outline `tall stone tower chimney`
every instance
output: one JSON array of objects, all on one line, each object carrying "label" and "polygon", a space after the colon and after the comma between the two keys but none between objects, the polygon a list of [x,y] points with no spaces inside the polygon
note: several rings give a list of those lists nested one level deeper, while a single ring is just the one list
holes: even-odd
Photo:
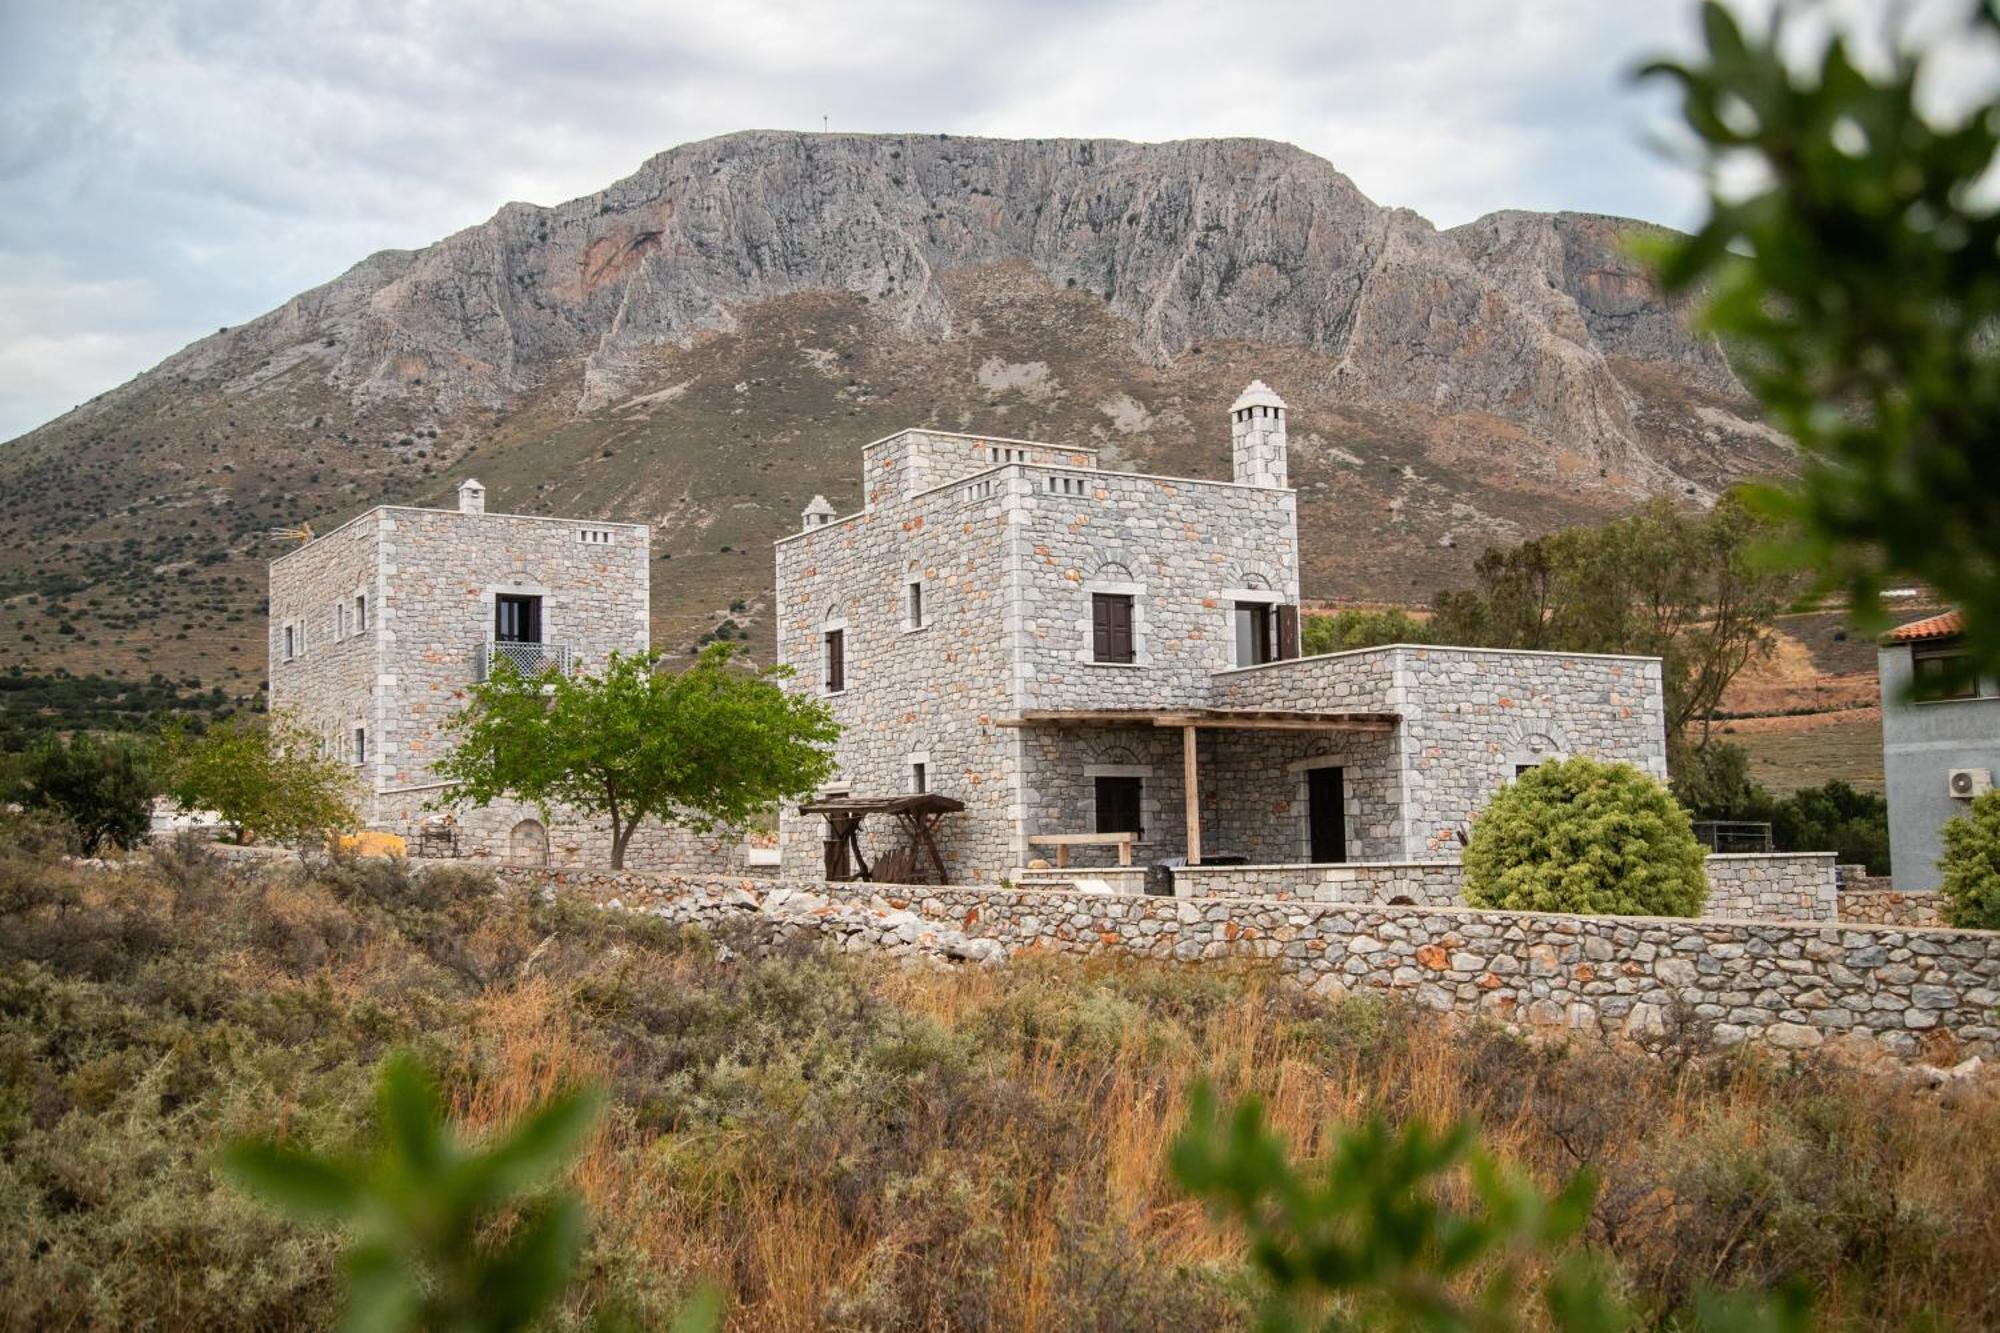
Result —
[{"label": "tall stone tower chimney", "polygon": [[1259,378],[1253,381],[1233,404],[1231,410],[1234,480],[1241,485],[1281,489],[1287,487],[1287,453],[1286,406],[1283,400]]},{"label": "tall stone tower chimney", "polygon": [[475,479],[469,477],[459,485],[457,492],[459,512],[469,514],[483,514],[485,510],[485,487]]}]

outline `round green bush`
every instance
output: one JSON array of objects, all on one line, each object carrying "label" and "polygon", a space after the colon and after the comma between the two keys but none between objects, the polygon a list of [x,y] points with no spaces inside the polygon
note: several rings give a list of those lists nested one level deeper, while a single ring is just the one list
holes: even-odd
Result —
[{"label": "round green bush", "polygon": [[1694,917],[1700,913],[1708,893],[1703,847],[1694,838],[1689,818],[1661,783],[1630,765],[1580,757],[1540,764],[1501,789],[1475,823],[1463,858],[1465,899],[1472,906],[1516,910],[1601,914]]},{"label": "round green bush", "polygon": [[2000,929],[2000,789],[1978,796],[1965,814],[1947,821],[1942,828],[1944,852],[1938,863],[1943,875],[1940,890],[1944,900],[1944,918],[1948,925],[1964,928]]}]

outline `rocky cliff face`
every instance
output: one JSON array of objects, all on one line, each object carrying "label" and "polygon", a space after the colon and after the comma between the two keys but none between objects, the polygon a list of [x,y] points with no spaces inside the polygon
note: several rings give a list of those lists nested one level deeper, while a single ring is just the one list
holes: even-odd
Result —
[{"label": "rocky cliff face", "polygon": [[[789,528],[795,500],[846,481],[853,445],[883,430],[920,422],[1014,434],[1080,432],[1114,443],[1130,462],[1208,472],[1233,381],[1264,373],[1292,399],[1316,574],[1321,595],[1408,595],[1403,575],[1448,578],[1486,537],[1517,535],[1664,488],[1699,495],[1743,473],[1784,466],[1784,444],[1749,421],[1741,389],[1715,346],[1694,336],[1620,247],[1638,224],[1594,217],[1503,212],[1443,233],[1408,211],[1377,207],[1321,158],[1255,139],[1147,144],[753,132],[671,149],[603,192],[548,209],[519,203],[422,251],[382,253],[250,324],[198,341],[140,379],[0,450],[0,537],[16,548],[0,590],[17,598],[54,580],[130,597],[137,564],[193,561],[255,586],[260,523],[423,497],[442,485],[442,468],[481,469],[522,508],[590,504],[679,533],[713,532],[716,504],[758,510],[752,541]],[[647,463],[779,474],[721,496],[616,461],[635,446],[651,446]],[[162,504],[175,510],[173,546],[144,523]],[[57,651],[137,649],[82,633]],[[48,657],[51,641],[29,627],[26,657]],[[668,592],[662,617],[694,615]],[[36,542],[56,532],[71,538],[67,553]],[[1350,544],[1376,554],[1343,562]]]}]

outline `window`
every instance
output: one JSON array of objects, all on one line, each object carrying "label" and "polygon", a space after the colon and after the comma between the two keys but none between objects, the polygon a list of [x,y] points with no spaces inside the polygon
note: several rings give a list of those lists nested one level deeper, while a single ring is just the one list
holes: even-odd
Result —
[{"label": "window", "polygon": [[577,539],[581,544],[596,545],[608,545],[614,542],[613,530],[601,528],[578,528],[577,533]]},{"label": "window", "polygon": [[906,629],[921,629],[924,625],[923,585],[921,580],[911,580],[906,586]]},{"label": "window", "polygon": [[1066,495],[1081,496],[1086,494],[1086,479],[1082,476],[1053,474],[1046,477],[1046,488],[1048,493]]},{"label": "window", "polygon": [[911,766],[910,779],[910,790],[912,794],[924,794],[927,790],[927,764],[923,762],[913,762]]},{"label": "window", "polygon": [[353,761],[357,766],[367,763],[367,732],[365,727],[355,727],[353,733],[353,749],[352,753]]},{"label": "window", "polygon": [[1133,632],[1133,597],[1128,594],[1094,593],[1092,597],[1093,623],[1093,660],[1104,663],[1131,663],[1135,660]]},{"label": "window", "polygon": [[1101,833],[1132,833],[1143,838],[1144,829],[1141,820],[1143,779],[1136,776],[1099,776],[1094,779],[1096,800],[1095,831]]},{"label": "window", "polygon": [[499,594],[495,600],[495,630],[494,637],[497,642],[538,644],[542,642],[542,598],[537,595]]},{"label": "window", "polygon": [[335,643],[344,640],[347,634],[346,608],[344,603],[336,603],[333,608],[333,635]]},{"label": "window", "polygon": [[368,600],[365,594],[357,594],[354,599],[353,623],[355,632],[360,634],[368,629]]},{"label": "window", "polygon": [[1925,701],[1976,698],[1979,694],[1979,681],[1959,640],[1953,639],[1916,645],[1912,649],[1913,685],[1916,698]]},{"label": "window", "polygon": [[1236,666],[1241,667],[1260,665],[1277,660],[1278,647],[1274,609],[1269,603],[1238,603],[1235,607]]},{"label": "window", "polygon": [[297,654],[297,629],[295,625],[288,624],[283,627],[283,660],[288,662],[294,660]]},{"label": "window", "polygon": [[836,693],[845,690],[844,629],[828,629],[824,635],[824,676],[826,693]]}]

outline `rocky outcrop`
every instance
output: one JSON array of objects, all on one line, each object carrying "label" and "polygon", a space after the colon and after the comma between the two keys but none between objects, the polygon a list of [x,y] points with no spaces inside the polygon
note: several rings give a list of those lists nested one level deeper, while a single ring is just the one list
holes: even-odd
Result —
[{"label": "rocky outcrop", "polygon": [[1058,287],[1092,293],[1129,324],[1133,344],[1146,358],[1167,363],[1208,339],[1300,346],[1335,357],[1344,393],[1508,419],[1643,482],[1656,468],[1638,444],[1614,357],[1673,365],[1716,391],[1737,387],[1717,347],[1694,336],[1621,245],[1635,224],[1595,216],[1501,213],[1444,233],[1409,211],[1377,207],[1326,161],[1288,145],[1250,139],[1143,144],[1098,140],[1001,141],[934,135],[815,135],[753,131],[670,149],[605,191],[550,208],[510,203],[489,220],[418,252],[379,254],[258,321],[196,344],[165,364],[172,373],[197,373],[221,354],[278,356],[313,338],[337,347],[328,373],[355,397],[420,391],[445,406],[500,403],[582,357],[580,409],[606,405],[637,386],[655,349],[735,326],[742,309],[780,296],[821,289],[857,293],[890,310],[905,333],[948,337],[958,315],[940,276],[954,270],[1023,261]]}]

